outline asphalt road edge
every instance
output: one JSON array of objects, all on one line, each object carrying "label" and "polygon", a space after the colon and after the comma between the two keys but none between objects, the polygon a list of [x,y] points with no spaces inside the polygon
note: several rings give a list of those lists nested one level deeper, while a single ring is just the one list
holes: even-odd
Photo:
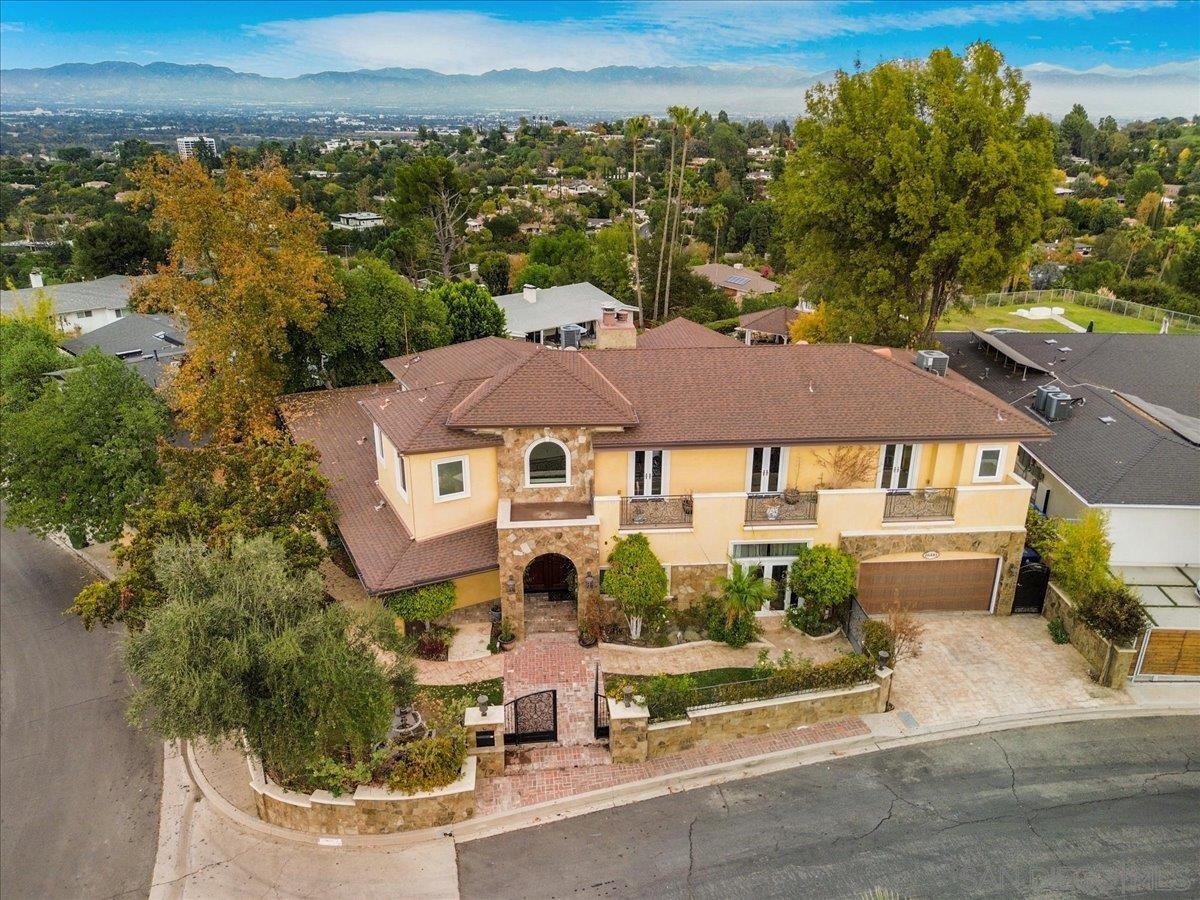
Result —
[{"label": "asphalt road edge", "polygon": [[995,717],[937,727],[910,734],[883,736],[876,734],[833,741],[816,746],[795,748],[730,762],[720,763],[471,819],[450,827],[423,829],[388,835],[321,835],[298,832],[271,825],[233,806],[215,790],[197,763],[191,746],[183,741],[183,758],[188,776],[205,801],[234,826],[264,839],[311,846],[323,850],[405,847],[444,837],[466,842],[684,791],[803,766],[908,746],[1042,725],[1110,719],[1200,715],[1200,705],[1158,705],[1139,707],[1120,706],[1049,711],[1026,715]]}]

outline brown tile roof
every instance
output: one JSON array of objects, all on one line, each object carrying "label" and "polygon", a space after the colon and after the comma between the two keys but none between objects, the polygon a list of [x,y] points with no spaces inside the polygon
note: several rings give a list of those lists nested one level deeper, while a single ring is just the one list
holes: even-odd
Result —
[{"label": "brown tile roof", "polygon": [[415,541],[378,490],[370,420],[360,405],[392,392],[387,388],[369,386],[291,395],[281,400],[281,412],[294,441],[312,443],[320,453],[320,470],[331,482],[330,494],[339,511],[338,527],[367,591],[373,594],[387,592],[497,567],[497,535],[494,522],[427,540]]},{"label": "brown tile roof", "polygon": [[794,308],[786,307],[776,307],[745,314],[739,316],[739,328],[775,335],[788,336],[790,325],[799,314]]},{"label": "brown tile roof", "polygon": [[526,358],[541,349],[534,343],[497,337],[489,337],[461,344],[451,345],[382,361],[383,366],[400,382],[410,389],[442,382],[453,382],[488,378],[518,358]]},{"label": "brown tile roof", "polygon": [[741,346],[740,341],[683,317],[677,317],[660,326],[644,331],[637,339],[637,347],[643,349]]},{"label": "brown tile roof", "polygon": [[923,372],[910,363],[880,355],[861,345],[762,345],[753,347],[691,349],[685,353],[669,350],[611,350],[587,352],[588,359],[628,396],[639,416],[639,426],[620,432],[595,433],[593,440],[596,447],[719,444],[939,441],[994,439],[1038,439],[1048,436],[1047,429],[971,383]]},{"label": "brown tile roof", "polygon": [[377,424],[395,446],[403,453],[417,453],[464,449],[501,443],[499,438],[447,427],[446,423],[454,407],[487,380],[476,379],[445,383],[439,383],[406,391],[394,386],[382,387],[378,393],[360,401],[364,411]]},{"label": "brown tile roof", "polygon": [[453,428],[512,426],[589,425],[634,425],[639,420],[627,398],[579,352],[543,349],[515,361],[478,386],[451,410],[447,425]]},{"label": "brown tile roof", "polygon": [[716,287],[733,290],[737,293],[752,293],[765,294],[772,293],[778,289],[779,285],[756,270],[744,267],[740,268],[724,263],[710,263],[693,267],[690,271],[707,279]]}]

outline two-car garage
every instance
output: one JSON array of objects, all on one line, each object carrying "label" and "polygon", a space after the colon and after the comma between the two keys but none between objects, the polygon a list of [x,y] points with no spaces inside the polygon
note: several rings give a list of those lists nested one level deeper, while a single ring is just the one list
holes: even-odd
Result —
[{"label": "two-car garage", "polygon": [[858,586],[858,601],[868,614],[883,613],[900,601],[905,609],[915,612],[950,611],[972,611],[987,612],[991,610],[997,587],[1000,558],[996,556],[972,556],[964,558],[933,558],[906,554],[901,557],[889,557],[862,562],[859,567]]}]

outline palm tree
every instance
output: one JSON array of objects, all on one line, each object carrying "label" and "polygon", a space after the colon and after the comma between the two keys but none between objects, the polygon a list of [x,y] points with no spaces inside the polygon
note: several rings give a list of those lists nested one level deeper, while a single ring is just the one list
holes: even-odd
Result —
[{"label": "palm tree", "polygon": [[659,302],[667,238],[669,228],[675,157],[675,148],[678,131],[677,114],[683,107],[668,107],[668,114],[672,120],[671,143],[668,165],[667,195],[663,221],[663,230],[657,267],[654,300],[653,318],[657,321],[659,317]]},{"label": "palm tree", "polygon": [[715,203],[708,209],[710,220],[714,226],[715,234],[713,253],[713,261],[715,262],[719,255],[719,245],[720,231],[728,221],[728,212],[725,206],[720,203]]},{"label": "palm tree", "polygon": [[667,269],[663,309],[663,315],[665,319],[669,312],[670,295],[674,253],[678,237],[679,224],[682,205],[683,181],[686,174],[686,160],[688,144],[697,126],[704,120],[708,118],[706,113],[703,119],[698,115],[698,108],[677,107],[677,123],[682,133],[682,145],[679,181],[676,193],[676,205],[673,228],[667,260]]},{"label": "palm tree", "polygon": [[632,187],[631,214],[633,245],[633,265],[634,289],[640,314],[644,316],[644,310],[642,300],[642,289],[640,277],[639,252],[639,241],[637,217],[637,151],[638,143],[647,126],[647,118],[643,116],[638,116],[628,120],[626,124],[626,133],[632,144]]},{"label": "palm tree", "polygon": [[717,585],[720,592],[720,601],[725,615],[726,627],[730,628],[739,620],[751,617],[776,597],[776,589],[774,585],[736,562],[732,562],[731,575],[717,578]]}]

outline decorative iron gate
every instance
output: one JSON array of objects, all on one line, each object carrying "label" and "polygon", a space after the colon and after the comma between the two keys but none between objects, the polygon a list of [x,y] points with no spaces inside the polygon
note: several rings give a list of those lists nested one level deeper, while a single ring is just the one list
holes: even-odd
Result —
[{"label": "decorative iron gate", "polygon": [[597,740],[608,739],[610,734],[610,722],[608,705],[599,664],[597,664],[595,671],[594,709],[594,735]]},{"label": "decorative iron gate", "polygon": [[509,702],[504,706],[505,718],[505,744],[515,744],[551,741],[557,741],[557,692],[553,689],[528,694]]},{"label": "decorative iron gate", "polygon": [[848,606],[843,623],[843,629],[854,650],[859,653],[863,652],[864,625],[869,617],[856,598],[852,598]]}]

